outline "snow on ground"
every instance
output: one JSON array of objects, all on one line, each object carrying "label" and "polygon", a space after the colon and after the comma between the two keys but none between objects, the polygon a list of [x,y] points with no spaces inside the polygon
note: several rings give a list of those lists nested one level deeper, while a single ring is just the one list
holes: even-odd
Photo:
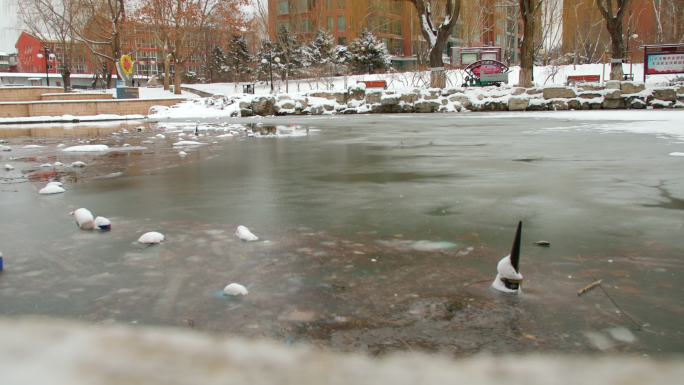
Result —
[{"label": "snow on ground", "polygon": [[[199,96],[193,93],[181,90],[181,95],[175,95],[173,92],[164,90],[163,87],[153,87],[155,88],[139,87],[139,99],[171,99],[178,98],[182,99],[191,98],[196,98]],[[106,91],[111,94],[116,98],[116,89],[112,88]]]},{"label": "snow on ground", "polygon": [[[353,75],[345,77],[328,77],[317,79],[302,79],[289,81],[289,93],[294,94],[315,91],[335,90],[342,91],[362,80],[387,80],[388,90],[407,90],[415,88],[428,88],[430,81],[430,71],[383,74],[371,74]],[[562,66],[537,66],[534,70],[534,80],[536,86],[565,85],[568,75],[600,75],[602,80],[609,79],[610,65],[598,64],[568,65]],[[242,85],[247,83],[213,83],[209,84],[188,84],[183,86],[214,94],[232,95],[242,93]],[[449,70],[447,87],[461,87],[466,73],[461,70]],[[677,75],[648,76],[646,84],[651,85],[665,85]],[[270,84],[266,82],[256,82],[255,87],[255,94],[270,94]],[[632,71],[635,81],[639,82],[643,81],[643,64],[633,64]],[[517,85],[520,68],[516,66],[511,68],[508,85]],[[286,84],[281,81],[274,81],[276,94],[286,92]],[[630,73],[630,65],[624,63],[623,68],[624,73]]]}]

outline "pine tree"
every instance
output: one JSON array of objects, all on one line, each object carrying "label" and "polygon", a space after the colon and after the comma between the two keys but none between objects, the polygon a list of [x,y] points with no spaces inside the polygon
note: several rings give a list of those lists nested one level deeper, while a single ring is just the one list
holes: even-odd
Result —
[{"label": "pine tree", "polygon": [[281,55],[280,59],[283,66],[281,70],[281,76],[282,80],[287,80],[290,75],[294,75],[301,67],[301,56],[297,54],[299,47],[299,45],[295,37],[285,26],[281,26],[278,32],[278,45]]},{"label": "pine tree", "polygon": [[229,48],[228,57],[228,65],[235,81],[239,82],[244,80],[244,75],[249,75],[252,71],[251,65],[253,59],[248,50],[246,41],[243,36],[235,34],[232,38]]},{"label": "pine tree", "polygon": [[278,46],[269,40],[267,39],[262,41],[260,49],[256,56],[256,74],[258,79],[267,82],[271,81],[271,75],[276,76],[284,67],[281,59],[278,63],[275,59],[282,56]]},{"label": "pine tree", "polygon": [[227,68],[228,66],[228,59],[226,55],[222,49],[217,46],[212,49],[209,62],[209,68],[211,80],[212,82],[221,81],[225,81],[227,77],[226,76],[228,72]]},{"label": "pine tree", "polygon": [[310,54],[310,60],[314,63],[324,65],[328,63],[334,47],[334,40],[332,35],[327,32],[323,30],[319,30],[316,34],[313,39],[308,46],[308,50]]},{"label": "pine tree", "polygon": [[352,42],[349,48],[351,55],[351,64],[355,71],[362,73],[372,73],[375,71],[389,69],[391,68],[390,56],[385,43],[379,40],[370,31],[364,31],[360,37]]}]

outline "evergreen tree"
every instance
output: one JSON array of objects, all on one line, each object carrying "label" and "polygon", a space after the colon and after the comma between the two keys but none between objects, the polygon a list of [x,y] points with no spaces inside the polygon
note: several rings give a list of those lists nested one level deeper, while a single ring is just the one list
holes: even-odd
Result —
[{"label": "evergreen tree", "polygon": [[362,73],[373,73],[374,71],[383,70],[391,68],[390,56],[385,43],[379,40],[370,31],[364,31],[359,38],[353,41],[349,48],[351,55],[351,64],[355,71]]},{"label": "evergreen tree", "polygon": [[[267,39],[262,41],[260,49],[256,56],[256,74],[258,79],[267,82],[271,81],[271,74],[276,77],[284,67],[282,59],[280,59],[281,53],[278,46],[269,40]],[[279,58],[279,63],[274,59]]]},{"label": "evergreen tree", "polygon": [[328,63],[334,47],[334,40],[332,35],[323,30],[319,30],[316,34],[311,42],[308,46],[308,51],[310,55],[310,59],[312,63],[317,64],[324,65]]},{"label": "evergreen tree", "polygon": [[224,81],[227,79],[228,67],[228,59],[225,53],[220,47],[216,46],[212,50],[210,55],[209,66],[210,77],[212,82],[220,81]]},{"label": "evergreen tree", "polygon": [[282,57],[280,57],[282,67],[280,72],[282,80],[286,80],[292,75],[296,75],[302,67],[302,52],[294,35],[283,25],[278,31],[278,46]]},{"label": "evergreen tree", "polygon": [[231,72],[234,76],[234,81],[240,82],[244,80],[245,75],[249,75],[252,71],[251,65],[253,59],[248,50],[246,41],[243,36],[235,34],[232,38],[229,48],[228,57],[228,64]]}]

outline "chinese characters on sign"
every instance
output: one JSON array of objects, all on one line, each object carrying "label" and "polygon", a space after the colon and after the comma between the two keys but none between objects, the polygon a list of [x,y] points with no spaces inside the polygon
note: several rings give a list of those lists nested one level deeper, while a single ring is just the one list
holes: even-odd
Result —
[{"label": "chinese characters on sign", "polygon": [[684,54],[649,54],[648,57],[647,74],[651,75],[656,74],[671,74],[684,72]]},{"label": "chinese characters on sign", "polygon": [[660,45],[645,45],[641,47],[644,49],[644,65],[643,80],[646,81],[646,75],[674,74],[684,73],[684,44],[662,44]]}]

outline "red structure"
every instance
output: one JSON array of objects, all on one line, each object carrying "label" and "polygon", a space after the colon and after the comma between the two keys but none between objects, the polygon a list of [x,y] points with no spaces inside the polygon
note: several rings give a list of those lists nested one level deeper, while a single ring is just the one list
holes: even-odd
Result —
[{"label": "red structure", "polygon": [[647,75],[666,74],[673,74],[684,73],[684,44],[663,44],[659,45],[647,45],[643,46],[644,52],[644,69],[643,80],[645,83]]},{"label": "red structure", "polygon": [[[63,58],[63,47],[58,41],[43,41],[39,38],[31,34],[24,31],[20,35],[15,46],[17,51],[18,71],[28,73],[42,73],[59,74],[60,59]],[[87,51],[87,48],[81,43],[73,42],[74,46],[71,55],[71,73],[78,74],[93,73],[94,70],[93,65],[90,61],[90,55]],[[48,61],[45,60],[45,48],[47,48]]]}]

